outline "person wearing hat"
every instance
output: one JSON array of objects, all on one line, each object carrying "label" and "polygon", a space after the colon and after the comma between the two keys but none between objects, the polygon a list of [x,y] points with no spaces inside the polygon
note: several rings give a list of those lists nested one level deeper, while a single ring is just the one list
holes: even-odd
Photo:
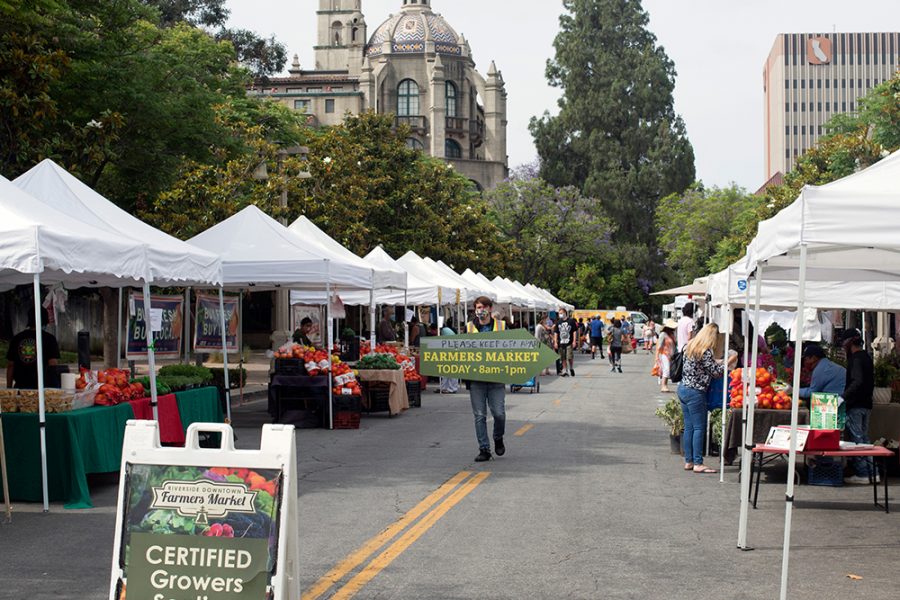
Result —
[{"label": "person wearing hat", "polygon": [[657,345],[657,353],[656,357],[660,375],[659,376],[660,390],[664,393],[672,393],[667,384],[670,376],[670,366],[672,357],[675,351],[676,343],[675,337],[678,324],[674,319],[669,318],[664,320]]},{"label": "person wearing hat", "polygon": [[803,349],[802,362],[804,368],[811,373],[810,385],[799,389],[799,398],[809,400],[814,393],[827,393],[843,395],[846,379],[846,370],[841,366],[829,360],[821,346],[817,344],[810,344]]},{"label": "person wearing hat", "polygon": [[[847,358],[846,383],[842,394],[846,411],[846,421],[845,438],[854,443],[868,444],[868,427],[874,388],[874,367],[872,359],[865,349],[861,334],[858,329],[851,329],[845,332],[843,345]],[[855,474],[843,480],[849,484],[868,484],[873,473],[873,467],[871,459],[857,457],[848,460]],[[879,477],[875,473],[876,481]]]}]

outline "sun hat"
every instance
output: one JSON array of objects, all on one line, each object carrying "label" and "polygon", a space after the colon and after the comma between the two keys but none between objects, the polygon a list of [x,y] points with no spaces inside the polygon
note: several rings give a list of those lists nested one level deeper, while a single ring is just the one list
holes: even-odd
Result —
[{"label": "sun hat", "polygon": [[678,325],[678,324],[675,320],[671,318],[668,318],[663,321],[663,328],[673,329],[677,329]]}]

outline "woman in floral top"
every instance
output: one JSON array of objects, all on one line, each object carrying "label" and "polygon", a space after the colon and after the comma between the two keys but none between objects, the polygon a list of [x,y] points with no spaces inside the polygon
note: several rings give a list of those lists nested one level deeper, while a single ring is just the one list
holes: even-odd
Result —
[{"label": "woman in floral top", "polygon": [[[703,448],[706,430],[707,399],[708,390],[712,379],[722,377],[724,373],[724,365],[714,357],[714,349],[717,343],[719,331],[717,325],[713,323],[705,326],[685,347],[682,379],[679,385],[678,394],[682,408],[684,420],[684,430],[682,442],[685,456],[684,470],[691,470],[695,473],[716,473],[716,470],[703,465]],[[737,358],[735,354],[729,358],[729,367],[735,362]]]}]

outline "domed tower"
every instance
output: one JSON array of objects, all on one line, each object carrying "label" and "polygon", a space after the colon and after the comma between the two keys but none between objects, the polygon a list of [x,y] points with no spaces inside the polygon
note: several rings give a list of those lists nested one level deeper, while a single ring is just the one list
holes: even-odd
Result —
[{"label": "domed tower", "polygon": [[470,45],[441,15],[432,11],[432,0],[402,0],[401,12],[390,16],[376,28],[365,47],[359,87],[366,97],[368,106],[380,113],[394,113],[398,124],[409,125],[412,131],[407,143],[433,156],[445,159],[484,189],[493,187],[507,177],[506,138],[506,92],[502,77],[493,65],[486,79],[476,71]]},{"label": "domed tower", "polygon": [[315,50],[316,71],[347,71],[354,76],[359,74],[362,61],[362,53],[367,37],[367,30],[360,0],[319,0],[318,21],[318,41]]}]

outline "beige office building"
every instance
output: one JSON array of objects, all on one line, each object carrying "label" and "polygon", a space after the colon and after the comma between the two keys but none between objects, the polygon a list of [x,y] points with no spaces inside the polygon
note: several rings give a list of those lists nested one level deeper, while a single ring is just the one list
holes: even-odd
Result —
[{"label": "beige office building", "polygon": [[900,33],[806,33],[778,34],[764,68],[765,115],[765,180],[788,173],[807,149],[814,147],[819,137],[826,133],[824,126],[833,115],[856,112],[858,99],[866,94],[874,87],[892,77],[900,64]]},{"label": "beige office building", "polygon": [[292,108],[306,112],[311,126],[339,124],[347,113],[358,114],[366,110],[394,114],[397,123],[411,127],[408,145],[447,161],[482,189],[491,189],[508,177],[507,140],[507,96],[502,75],[492,62],[485,76],[476,71],[470,43],[439,14],[432,10],[432,0],[397,0],[398,10],[369,32],[361,0],[318,0],[318,42],[314,48],[316,65],[311,69],[302,69],[296,56],[288,77],[269,78],[256,84],[254,92],[274,96]]}]

